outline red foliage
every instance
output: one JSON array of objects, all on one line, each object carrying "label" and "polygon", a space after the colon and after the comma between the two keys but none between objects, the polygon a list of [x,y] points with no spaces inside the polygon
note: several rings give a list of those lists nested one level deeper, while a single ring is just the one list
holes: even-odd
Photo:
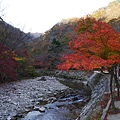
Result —
[{"label": "red foliage", "polygon": [[37,60],[37,58],[33,61],[33,65],[35,68],[39,68],[43,66],[43,64],[39,58]]},{"label": "red foliage", "polygon": [[9,79],[12,78],[14,80],[16,80],[16,75],[15,70],[17,66],[17,63],[14,58],[15,57],[13,53],[14,52],[11,52],[9,48],[4,46],[1,44],[0,45],[0,79],[3,80]]},{"label": "red foliage", "polygon": [[88,18],[81,18],[79,22],[78,21],[78,25],[75,30],[77,33],[73,39],[73,40],[69,42],[69,46],[71,50],[75,51],[75,53],[63,56],[62,61],[62,63],[57,66],[59,70],[60,69],[65,70],[74,69],[78,69],[91,70],[94,68],[101,68],[99,67],[104,66],[108,67],[110,66],[115,62],[116,62],[120,63],[120,42],[119,40],[120,36],[115,30],[114,31],[110,25],[104,22],[99,21],[92,18],[86,17]]},{"label": "red foliage", "polygon": [[17,56],[17,57],[30,59],[30,55],[29,55],[28,51],[23,49],[24,50],[19,50],[15,51],[15,53]]}]

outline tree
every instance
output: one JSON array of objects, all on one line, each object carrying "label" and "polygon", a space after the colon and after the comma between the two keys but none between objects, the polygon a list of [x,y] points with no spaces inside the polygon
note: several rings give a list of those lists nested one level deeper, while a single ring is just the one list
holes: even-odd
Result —
[{"label": "tree", "polygon": [[15,72],[16,66],[17,68],[17,63],[14,58],[15,58],[15,56],[13,52],[11,52],[9,48],[4,46],[1,44],[0,45],[0,77],[1,81],[12,80],[10,79],[16,80],[16,76],[17,77]]},{"label": "tree", "polygon": [[114,107],[112,88],[112,82],[114,77],[115,79],[115,81],[118,88],[119,90],[119,85],[117,80],[115,76],[116,76],[115,71],[116,73],[116,67],[120,62],[120,35],[114,30],[112,28],[109,24],[100,21],[90,17],[85,17],[87,18],[81,18],[78,23],[78,26],[75,28],[76,34],[73,39],[73,40],[69,42],[69,45],[70,49],[74,51],[74,53],[67,55],[63,56],[62,59],[62,63],[58,65],[58,69],[65,70],[73,69],[84,70],[92,70],[95,68],[100,68],[105,67],[107,68],[111,76],[110,83],[111,96],[112,100],[112,104]]},{"label": "tree", "polygon": [[60,42],[54,38],[51,43],[52,44],[58,46],[60,46]]},{"label": "tree", "polygon": [[105,14],[105,8],[100,8],[99,10],[95,11],[92,15],[94,18],[99,19],[103,19],[103,18]]}]

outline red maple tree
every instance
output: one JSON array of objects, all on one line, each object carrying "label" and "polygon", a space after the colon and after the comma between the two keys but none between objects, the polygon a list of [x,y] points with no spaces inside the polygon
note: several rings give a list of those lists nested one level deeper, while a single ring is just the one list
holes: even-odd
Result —
[{"label": "red maple tree", "polygon": [[[109,24],[100,21],[90,17],[85,17],[87,18],[81,18],[78,23],[77,27],[75,28],[76,34],[73,39],[73,40],[69,42],[69,45],[70,49],[74,51],[72,54],[66,55],[62,57],[62,63],[57,66],[59,68],[57,69],[66,70],[72,69],[83,70],[92,70],[95,68],[100,68],[100,70],[103,66],[106,67],[111,75],[111,80],[110,85],[112,86],[112,81],[114,76],[117,86],[118,84],[116,74],[114,74],[114,70],[115,71],[118,64],[120,64],[120,34],[119,34],[114,30],[112,28]],[[111,88],[111,93],[112,91],[112,87]]]},{"label": "red maple tree", "polygon": [[15,55],[8,47],[4,46],[1,44],[0,45],[0,77],[1,81],[12,80],[16,80],[16,76],[17,78],[15,70],[17,66],[17,63],[14,58],[15,56]]}]

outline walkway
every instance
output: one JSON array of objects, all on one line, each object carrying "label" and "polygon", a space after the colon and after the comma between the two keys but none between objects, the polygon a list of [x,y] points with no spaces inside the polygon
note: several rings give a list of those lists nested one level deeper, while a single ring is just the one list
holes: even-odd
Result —
[{"label": "walkway", "polygon": [[[120,113],[116,114],[108,115],[107,118],[109,120],[120,120]],[[120,101],[115,101],[115,107],[120,109]]]}]

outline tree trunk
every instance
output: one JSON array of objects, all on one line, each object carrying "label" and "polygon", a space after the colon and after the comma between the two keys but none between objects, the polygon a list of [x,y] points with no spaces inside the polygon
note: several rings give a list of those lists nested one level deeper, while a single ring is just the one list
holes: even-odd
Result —
[{"label": "tree trunk", "polygon": [[113,74],[112,70],[113,72],[112,68],[110,74],[111,74],[110,83],[110,91],[111,97],[110,95],[111,99],[111,104],[113,109],[115,109],[114,99],[113,90],[113,83],[112,85],[113,81]]},{"label": "tree trunk", "polygon": [[114,79],[116,84],[117,90],[117,96],[120,96],[119,93],[119,84],[117,76],[117,63],[115,63],[114,68]]}]

